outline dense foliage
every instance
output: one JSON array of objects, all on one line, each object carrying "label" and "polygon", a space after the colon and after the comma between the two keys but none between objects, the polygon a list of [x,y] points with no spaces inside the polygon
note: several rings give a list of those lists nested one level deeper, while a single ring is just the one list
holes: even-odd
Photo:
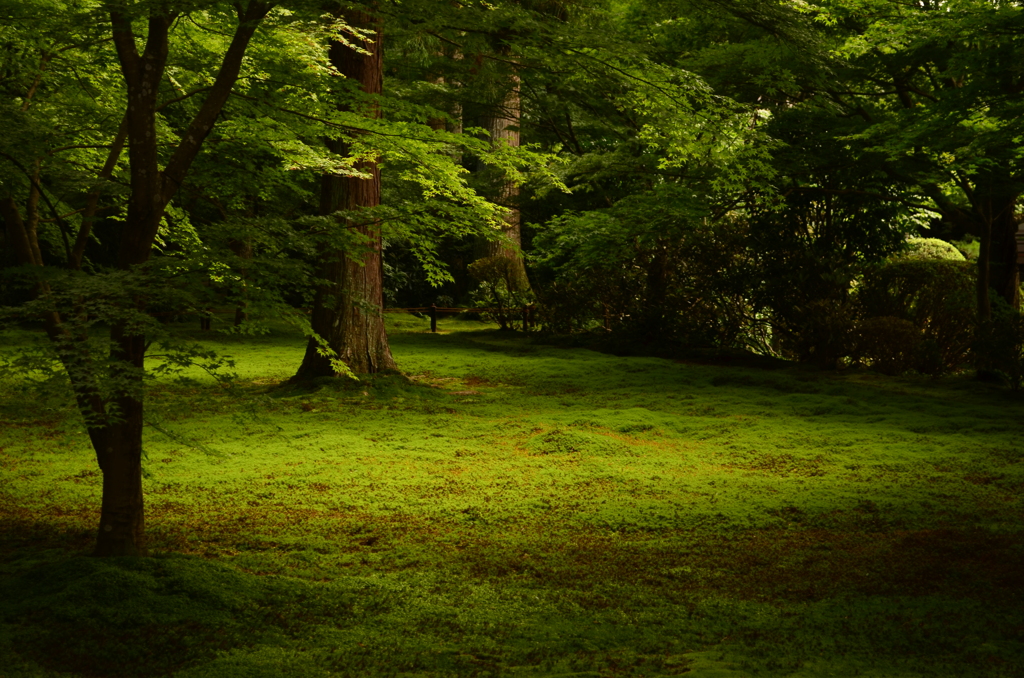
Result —
[{"label": "dense foliage", "polygon": [[[1019,293],[1016,247],[1019,145],[1015,142],[1024,96],[1020,68],[1009,60],[1021,52],[1021,8],[1013,3],[837,3],[779,5],[727,2],[706,5],[684,2],[630,4],[617,23],[655,63],[697,73],[717,96],[728,96],[749,115],[745,145],[759,150],[733,153],[716,170],[728,179],[710,176],[699,155],[666,160],[625,132],[619,144],[600,137],[620,168],[587,209],[562,199],[566,211],[549,217],[534,240],[543,281],[547,279],[553,329],[619,327],[631,337],[684,344],[747,348],[829,366],[859,363],[894,372],[911,369],[935,374],[971,365],[1013,365],[1020,359],[1009,339],[998,350],[981,339],[992,332],[1013,337]],[[973,263],[959,267],[884,263],[910,246],[917,235],[948,240],[981,242]],[[657,285],[657,250],[672,241],[669,293]],[[900,310],[880,308],[883,287],[902,304]],[[588,186],[597,173],[567,181],[571,187]],[[918,357],[895,360],[886,351]]]}]

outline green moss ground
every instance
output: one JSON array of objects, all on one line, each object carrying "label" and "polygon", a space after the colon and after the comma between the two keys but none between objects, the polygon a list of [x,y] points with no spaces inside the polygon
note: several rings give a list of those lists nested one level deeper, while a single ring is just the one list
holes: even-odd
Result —
[{"label": "green moss ground", "polygon": [[96,524],[101,480],[86,438],[67,400],[0,379],[0,676],[675,676],[1024,676],[1024,401],[996,386],[958,377],[939,380],[688,363],[557,348],[450,320],[440,335],[425,334],[425,320],[392,317],[392,349],[408,379],[393,375],[300,388],[281,386],[302,357],[302,337],[284,331],[252,339],[205,334],[202,340],[239,361],[237,385],[157,383],[148,397],[147,530],[155,558],[127,561],[86,559]]}]

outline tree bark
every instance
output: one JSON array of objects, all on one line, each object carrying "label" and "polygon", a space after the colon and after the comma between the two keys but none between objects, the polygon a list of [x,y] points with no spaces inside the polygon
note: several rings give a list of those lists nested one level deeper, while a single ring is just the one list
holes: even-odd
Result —
[{"label": "tree bark", "polygon": [[[481,241],[480,258],[501,257],[509,259],[512,263],[511,278],[519,290],[528,290],[530,286],[522,257],[521,214],[519,207],[520,191],[519,185],[506,177],[500,176],[495,187],[494,201],[509,210],[503,219],[501,238]],[[508,87],[490,113],[483,116],[480,125],[489,132],[492,146],[496,148],[503,144],[516,149],[520,146],[521,101],[520,94],[520,77],[513,72],[508,81]],[[478,170],[487,171],[487,166],[481,162]],[[507,53],[507,49],[498,51],[503,54]]]},{"label": "tree bark", "polygon": [[[89,431],[95,446],[98,442],[97,457],[103,478],[100,526],[94,556],[105,557],[147,555],[144,528],[144,507],[142,487],[142,437],[144,404],[141,392],[133,393],[129,392],[116,399],[113,415],[102,429]],[[112,358],[120,361],[121,369],[138,375],[141,381],[145,351],[145,337],[128,334],[123,327],[116,326],[110,334],[115,346]]]},{"label": "tree bark", "polygon": [[[350,219],[338,225],[361,235],[366,245],[358,251],[348,252],[325,245],[320,257],[319,276],[323,283],[317,288],[311,319],[312,330],[323,339],[331,351],[355,373],[366,374],[397,369],[390,350],[383,318],[383,286],[382,245],[380,224],[371,220],[358,222]],[[361,12],[348,12],[345,19],[352,27],[374,29],[373,43],[364,45],[371,54],[362,54],[339,42],[332,43],[329,54],[333,65],[346,77],[358,82],[364,94],[379,95],[382,91],[383,66],[382,29],[379,18]],[[357,164],[357,169],[371,176],[367,179],[338,175],[322,176],[320,214],[330,215],[342,210],[351,211],[378,206],[380,202],[380,172],[376,161]],[[339,376],[339,372],[316,339],[311,337],[294,380]],[[345,154],[347,149],[343,142],[328,140],[327,145],[334,153]],[[376,104],[372,104],[363,112],[369,117],[380,117],[380,111]]]}]

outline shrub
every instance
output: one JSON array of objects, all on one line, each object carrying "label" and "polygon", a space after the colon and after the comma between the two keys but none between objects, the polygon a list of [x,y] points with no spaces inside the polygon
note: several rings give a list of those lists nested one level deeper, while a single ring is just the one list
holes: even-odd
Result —
[{"label": "shrub", "polygon": [[853,358],[871,366],[884,374],[898,375],[916,367],[918,353],[923,342],[922,331],[911,322],[902,318],[887,316],[868,318],[859,324],[855,333],[855,347],[851,354]]},{"label": "shrub", "polygon": [[852,290],[868,264],[882,260],[905,244],[903,222],[898,209],[853,195],[827,197],[810,191],[791,194],[777,204],[752,210],[749,250],[752,262],[750,273],[756,284],[750,286],[753,299],[760,306],[769,308],[773,342],[778,354],[784,357],[812,362],[824,367],[834,367],[852,348],[853,330],[859,317],[852,299]]},{"label": "shrub", "polygon": [[802,362],[809,362],[825,368],[835,368],[841,358],[848,355],[851,349],[852,333],[856,325],[855,306],[846,298],[825,296],[821,298],[801,300],[797,303],[776,308],[773,317],[773,331],[783,356],[796,359]]},{"label": "shrub", "polygon": [[538,298],[537,320],[547,331],[557,334],[574,334],[601,327],[610,330],[612,312],[607,304],[595,303],[594,291],[584,282],[565,280],[556,280],[535,288]]},{"label": "shrub", "polygon": [[746,223],[728,216],[715,220],[705,218],[699,206],[688,204],[691,198],[669,187],[628,198],[611,209],[565,214],[550,221],[535,235],[531,274],[542,306],[541,317],[546,329],[559,333],[601,328],[630,342],[700,346],[736,346],[746,343],[748,328],[756,314],[744,291],[749,282],[745,245]]},{"label": "shrub", "polygon": [[[915,349],[915,359],[905,368],[935,374],[957,368],[969,359],[975,327],[974,266],[962,260],[906,258],[900,257],[868,270],[856,290],[856,299],[863,319],[858,335],[864,337],[872,325],[885,326],[909,341],[905,330],[896,330],[892,320],[880,321],[887,318],[905,321],[918,330],[921,342]],[[904,343],[877,354],[890,356],[908,349]],[[872,358],[862,351],[863,357]],[[898,361],[886,364],[896,365]]]},{"label": "shrub", "polygon": [[474,296],[474,303],[493,309],[483,315],[493,318],[502,329],[513,329],[513,319],[521,315],[520,310],[532,302],[532,296],[529,290],[518,277],[520,267],[510,258],[502,256],[493,256],[477,260],[468,266],[469,274],[480,283],[480,288]]},{"label": "shrub", "polygon": [[1024,381],[1024,315],[997,296],[993,301],[992,319],[980,328],[975,349],[981,358],[981,367],[1001,374],[1013,390],[1020,390]]},{"label": "shrub", "polygon": [[908,249],[896,258],[902,259],[935,261],[933,260],[966,261],[964,255],[951,243],[935,238],[912,238],[907,241]]}]

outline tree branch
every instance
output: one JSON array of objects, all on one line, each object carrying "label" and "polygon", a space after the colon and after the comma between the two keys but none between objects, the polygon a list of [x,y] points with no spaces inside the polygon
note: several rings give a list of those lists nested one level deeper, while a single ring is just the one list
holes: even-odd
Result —
[{"label": "tree branch", "polygon": [[945,214],[942,210],[925,204],[912,201],[905,198],[883,194],[873,191],[869,191],[854,189],[829,189],[818,187],[802,186],[788,188],[787,190],[782,193],[783,197],[793,192],[808,193],[818,193],[828,195],[856,195],[876,198],[887,201],[896,202],[912,207],[926,210],[941,215]]},{"label": "tree branch", "polygon": [[37,90],[47,66],[53,55],[49,53],[44,52],[42,56],[39,70],[32,84],[27,92],[23,103],[20,109],[21,113],[27,111],[34,95]]},{"label": "tree branch", "polygon": [[[101,191],[100,187],[96,187],[89,195],[74,246],[69,259],[69,266],[74,270],[80,270],[85,251],[98,209],[98,202]],[[98,180],[105,181],[110,178],[119,159],[128,133],[128,115],[126,111],[114,140],[111,144],[107,159],[103,167],[98,174]]]},{"label": "tree branch", "polygon": [[254,102],[285,113],[323,124],[328,127],[340,129],[359,134],[369,134],[378,136],[399,138],[427,142],[433,142],[437,140],[400,134],[393,134],[365,128],[342,124],[312,115],[274,105],[254,97],[231,91],[231,95],[246,100]]},{"label": "tree branch", "polygon": [[272,7],[271,3],[249,0],[245,8],[238,7],[238,25],[214,83],[200,109],[183,135],[181,141],[164,170],[161,191],[163,201],[168,202],[182,183],[187,172],[198,153],[203,142],[211,131],[237,80],[245,52],[257,28]]},{"label": "tree branch", "polygon": [[[58,224],[65,245],[66,255],[70,257],[71,252],[67,238],[69,228],[57,209],[43,191],[36,174],[28,170],[20,161],[4,152],[0,151],[0,155],[6,158],[13,164],[30,180],[30,202],[41,199],[45,202]],[[37,241],[33,242],[34,223],[38,221],[35,208],[31,207],[30,224],[25,234],[30,247],[30,252],[35,252],[30,256],[30,261],[37,261],[38,267],[43,265]],[[18,215],[19,223],[22,218]],[[13,203],[13,198],[8,198]]]},{"label": "tree branch", "polygon": [[155,110],[159,111],[170,105],[192,97],[200,93],[210,91],[213,87],[203,87],[170,100],[164,102],[158,105]]}]

